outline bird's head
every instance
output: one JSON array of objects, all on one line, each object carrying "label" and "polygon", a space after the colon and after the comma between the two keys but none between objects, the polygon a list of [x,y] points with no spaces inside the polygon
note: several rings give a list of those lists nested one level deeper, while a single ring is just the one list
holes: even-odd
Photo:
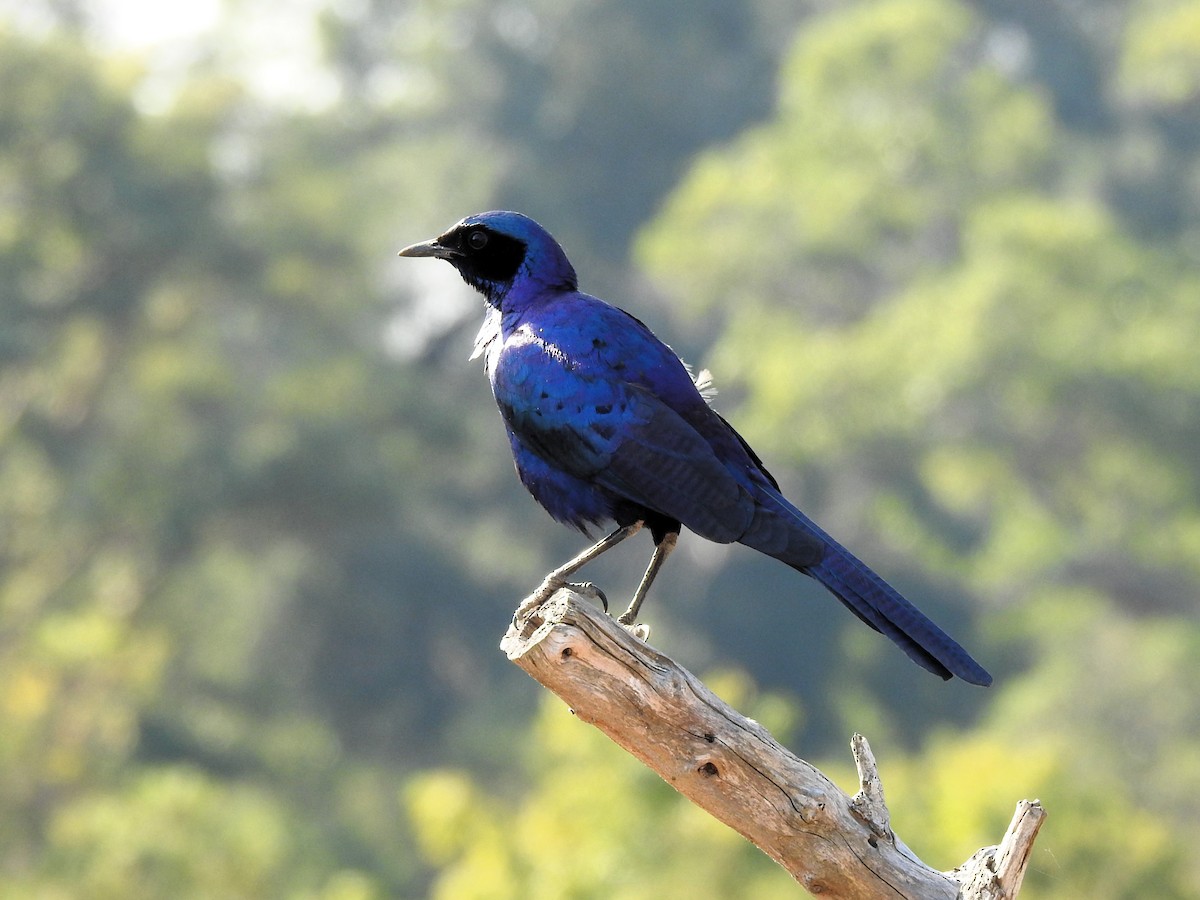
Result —
[{"label": "bird's head", "polygon": [[491,211],[466,217],[437,238],[409,246],[398,252],[403,257],[433,257],[446,260],[455,267],[466,282],[484,294],[490,304],[502,310],[547,290],[574,290],[578,286],[575,271],[557,241],[535,221],[519,213],[507,211]]}]

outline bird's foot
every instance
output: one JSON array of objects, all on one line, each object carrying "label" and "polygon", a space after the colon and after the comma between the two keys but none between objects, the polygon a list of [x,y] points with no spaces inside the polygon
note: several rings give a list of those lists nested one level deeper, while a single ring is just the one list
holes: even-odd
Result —
[{"label": "bird's foot", "polygon": [[607,597],[603,591],[596,585],[590,582],[584,582],[582,583],[571,583],[569,586],[599,602],[605,613],[609,613],[609,607]]},{"label": "bird's foot", "polygon": [[525,617],[534,609],[542,604],[560,588],[567,584],[564,579],[550,575],[545,578],[541,584],[531,595],[524,599],[518,607],[513,618],[514,623]]},{"label": "bird's foot", "polygon": [[617,618],[617,622],[633,635],[643,641],[647,641],[650,631],[649,625],[635,622],[636,614],[631,608]]},{"label": "bird's foot", "polygon": [[563,579],[547,576],[538,589],[521,603],[514,614],[513,623],[523,618],[551,597],[555,592],[564,587],[570,587],[583,594],[599,601],[606,613],[608,612],[608,603],[607,598],[603,591],[591,582],[575,583],[568,582]]},{"label": "bird's foot", "polygon": [[624,622],[619,618],[617,621],[622,627],[635,637],[643,641],[647,641],[650,633],[650,626],[644,623],[628,623]]}]

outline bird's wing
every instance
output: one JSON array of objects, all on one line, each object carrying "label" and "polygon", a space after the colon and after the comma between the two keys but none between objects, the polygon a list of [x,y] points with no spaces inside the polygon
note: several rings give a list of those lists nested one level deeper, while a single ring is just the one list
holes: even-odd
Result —
[{"label": "bird's wing", "polygon": [[598,478],[600,483],[638,503],[678,520],[700,535],[719,542],[729,542],[741,538],[752,520],[756,506],[754,498],[699,432],[675,411],[643,388],[631,387],[625,392],[629,398],[629,416],[618,430],[608,463]]},{"label": "bird's wing", "polygon": [[525,447],[556,468],[597,485],[626,500],[679,521],[706,538],[724,543],[738,539],[753,520],[755,501],[748,490],[716,454],[706,439],[684,418],[645,387],[618,379],[605,372],[586,372],[547,352],[545,347],[530,343],[506,348],[492,384],[496,398],[510,431]]}]

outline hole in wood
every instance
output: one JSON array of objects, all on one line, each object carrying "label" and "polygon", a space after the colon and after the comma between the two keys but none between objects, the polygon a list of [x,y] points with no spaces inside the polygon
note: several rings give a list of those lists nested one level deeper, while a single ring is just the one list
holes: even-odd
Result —
[{"label": "hole in wood", "polygon": [[699,772],[703,775],[712,777],[719,775],[719,771],[716,765],[713,762],[709,761],[699,767]]}]

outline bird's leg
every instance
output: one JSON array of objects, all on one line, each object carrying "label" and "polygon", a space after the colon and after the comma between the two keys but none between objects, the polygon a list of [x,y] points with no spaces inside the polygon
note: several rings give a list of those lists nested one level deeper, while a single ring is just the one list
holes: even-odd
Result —
[{"label": "bird's leg", "polygon": [[640,530],[644,524],[641,520],[619,528],[547,575],[537,590],[520,604],[514,617],[514,621],[520,618],[547,599],[557,590],[567,584],[566,578],[576,571],[605,552]]},{"label": "bird's leg", "polygon": [[632,625],[636,620],[640,608],[647,594],[650,587],[667,557],[675,547],[678,537],[678,532],[668,532],[657,544],[647,569],[627,610],[619,617],[618,622],[626,626]]}]

